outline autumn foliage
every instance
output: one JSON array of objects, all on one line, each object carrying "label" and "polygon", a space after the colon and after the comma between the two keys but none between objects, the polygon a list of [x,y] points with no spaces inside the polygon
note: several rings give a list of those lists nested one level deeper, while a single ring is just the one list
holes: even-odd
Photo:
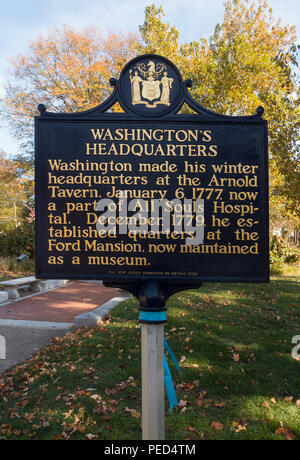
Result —
[{"label": "autumn foliage", "polygon": [[112,32],[105,36],[96,28],[90,27],[80,31],[76,31],[69,27],[65,26],[61,29],[54,29],[45,37],[41,37],[30,45],[30,51],[27,57],[21,54],[11,60],[12,77],[7,89],[6,105],[8,115],[17,135],[22,138],[27,135],[32,135],[32,117],[38,113],[37,107],[41,103],[45,104],[48,111],[59,112],[70,112],[86,110],[99,104],[110,95],[109,78],[118,77],[123,66],[136,54],[137,44],[137,38],[134,34],[123,35],[119,33]]},{"label": "autumn foliage", "polygon": [[139,35],[111,32],[104,34],[95,27],[90,27],[77,31],[68,26],[52,30],[46,35],[33,42],[27,54],[16,56],[11,62],[11,78],[8,85],[2,112],[10,128],[21,141],[29,146],[28,151],[32,153],[33,125],[33,116],[37,114],[37,106],[41,103],[45,104],[48,111],[70,112],[84,110],[97,106],[110,95],[109,78],[118,77],[124,64],[136,55],[149,52],[166,56],[178,66],[184,78],[193,80],[192,95],[204,106],[217,112],[230,115],[245,115],[254,114],[258,106],[263,106],[269,126],[270,171],[272,218],[284,217],[299,222],[300,212],[300,197],[299,114],[299,88],[297,78],[297,58],[296,35],[295,26],[286,26],[274,18],[273,13],[266,0],[226,0],[223,22],[217,26],[209,39],[200,38],[188,43],[182,43],[177,28],[166,21],[161,7],[157,8],[154,4],[146,7],[144,23],[140,26]]}]

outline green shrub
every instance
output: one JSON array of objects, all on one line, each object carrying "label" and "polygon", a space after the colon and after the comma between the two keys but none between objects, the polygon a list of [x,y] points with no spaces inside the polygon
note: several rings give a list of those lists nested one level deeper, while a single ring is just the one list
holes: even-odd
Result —
[{"label": "green shrub", "polygon": [[12,256],[8,257],[0,257],[0,280],[4,274],[3,279],[7,279],[7,272],[11,272],[15,274],[30,273],[34,273],[35,269],[34,266],[34,260],[32,259],[28,259],[27,261],[20,263],[18,262],[16,257]]},{"label": "green shrub", "polygon": [[13,229],[7,232],[0,235],[0,256],[5,257],[16,256],[16,257],[23,253],[27,255],[31,258],[34,256],[34,231],[32,225],[26,225],[21,228]]},{"label": "green shrub", "polygon": [[298,258],[297,254],[293,253],[291,249],[285,241],[280,237],[276,235],[272,235],[270,239],[270,261],[271,267],[274,266],[278,267],[283,264],[288,264],[295,263]]}]

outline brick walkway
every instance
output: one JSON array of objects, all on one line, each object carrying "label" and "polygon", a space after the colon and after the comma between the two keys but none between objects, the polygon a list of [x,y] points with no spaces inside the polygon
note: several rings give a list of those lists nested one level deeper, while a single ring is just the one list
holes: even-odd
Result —
[{"label": "brick walkway", "polygon": [[95,284],[80,282],[73,282],[64,287],[39,294],[38,295],[20,300],[1,307],[0,304],[0,319],[7,319],[33,321],[62,322],[69,323],[73,323],[76,316],[94,309],[115,297],[120,296],[119,291],[111,288],[107,288],[100,284]]}]

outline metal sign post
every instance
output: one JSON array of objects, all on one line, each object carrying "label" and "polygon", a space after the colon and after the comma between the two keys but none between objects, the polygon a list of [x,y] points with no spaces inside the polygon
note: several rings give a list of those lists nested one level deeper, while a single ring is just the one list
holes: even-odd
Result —
[{"label": "metal sign post", "polygon": [[141,288],[139,294],[141,330],[142,362],[142,432],[143,440],[165,440],[165,431],[164,414],[165,410],[164,395],[164,324],[166,321],[166,294],[157,282],[147,282]]},{"label": "metal sign post", "polygon": [[[140,308],[141,336],[142,354],[141,352],[142,364],[142,430],[143,440],[165,440],[165,414],[164,369],[164,324],[166,321],[166,302],[169,297],[179,291],[190,288],[196,288],[201,286],[201,284],[195,285],[180,284],[174,285],[170,283],[159,283],[155,281],[149,281],[138,286],[126,285],[122,284],[123,288],[134,294],[139,300]],[[111,283],[104,283],[111,286]],[[118,285],[114,287],[121,287]]]},{"label": "metal sign post", "polygon": [[142,432],[143,440],[165,440],[165,411],[164,368],[164,324],[167,320],[166,309],[167,311],[166,302],[172,295],[183,290],[200,288],[203,283],[194,283],[178,282],[175,284],[168,282],[149,281],[145,282],[136,283],[104,282],[105,286],[126,290],[135,296],[139,301],[141,329],[142,393]]},{"label": "metal sign post", "polygon": [[142,360],[142,434],[143,440],[165,440],[165,432],[164,413],[165,409],[164,394],[164,325],[142,324],[141,328]]}]

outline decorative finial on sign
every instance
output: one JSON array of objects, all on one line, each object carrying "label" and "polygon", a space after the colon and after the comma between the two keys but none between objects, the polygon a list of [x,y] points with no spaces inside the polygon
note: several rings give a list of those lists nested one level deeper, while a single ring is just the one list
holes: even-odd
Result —
[{"label": "decorative finial on sign", "polygon": [[116,87],[117,83],[117,79],[113,78],[110,78],[109,82],[111,87]]},{"label": "decorative finial on sign", "polygon": [[262,116],[264,113],[264,108],[262,106],[258,106],[260,107],[257,107],[256,112],[257,116],[262,117]]},{"label": "decorative finial on sign", "polygon": [[41,115],[43,115],[46,111],[46,106],[43,104],[39,104],[38,107],[38,109]]},{"label": "decorative finial on sign", "polygon": [[186,81],[185,79],[185,83],[187,88],[191,88],[193,84],[192,79],[187,79]]}]

